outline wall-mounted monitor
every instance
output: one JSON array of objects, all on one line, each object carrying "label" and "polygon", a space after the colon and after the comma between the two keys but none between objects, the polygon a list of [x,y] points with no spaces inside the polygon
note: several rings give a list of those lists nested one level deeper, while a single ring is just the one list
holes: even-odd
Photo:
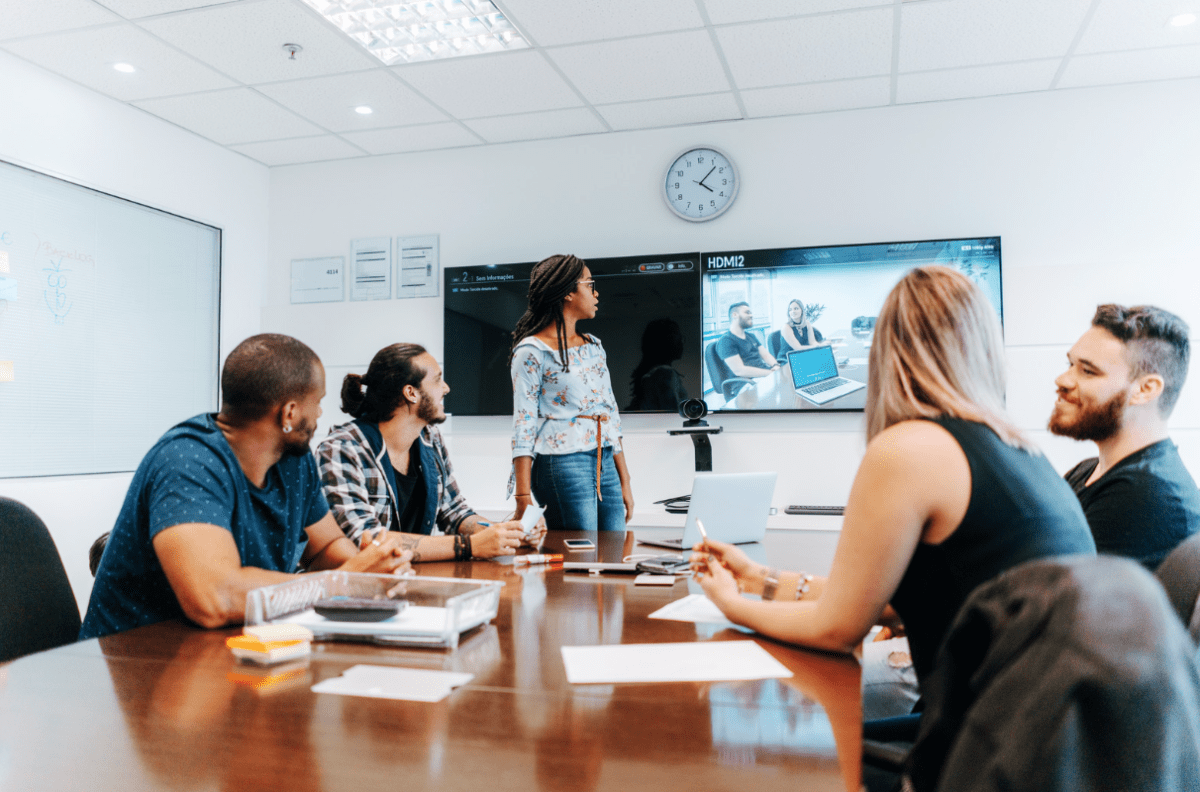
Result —
[{"label": "wall-mounted monitor", "polygon": [[876,318],[887,294],[907,271],[921,265],[938,264],[957,269],[979,285],[1002,317],[1000,237],[767,250],[734,250],[702,254],[704,398],[712,411],[765,411],[862,410],[865,405],[868,360]]},{"label": "wall-mounted monitor", "polygon": [[[606,350],[614,390],[622,412],[676,412],[678,397],[703,398],[713,411],[860,411],[864,408],[867,365],[876,317],[887,293],[909,269],[928,263],[956,268],[980,285],[1002,317],[1000,238],[979,238],[764,250],[746,250],[585,259],[600,291],[598,317],[579,324],[579,330],[599,336]],[[446,399],[446,411],[459,415],[512,415],[512,393],[508,362],[513,330],[526,307],[530,272],[535,262],[445,269],[445,377],[452,390]]]}]

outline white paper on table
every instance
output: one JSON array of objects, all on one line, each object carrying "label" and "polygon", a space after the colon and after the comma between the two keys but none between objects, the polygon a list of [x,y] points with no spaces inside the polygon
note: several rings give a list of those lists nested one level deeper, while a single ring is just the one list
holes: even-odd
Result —
[{"label": "white paper on table", "polygon": [[705,596],[701,594],[691,594],[669,604],[650,614],[648,618],[698,623],[723,623],[734,626],[715,605]]},{"label": "white paper on table", "polygon": [[473,680],[474,674],[360,664],[347,669],[342,676],[322,681],[311,688],[313,692],[355,696],[429,702],[441,701],[455,688]]},{"label": "white paper on table", "polygon": [[753,641],[722,641],[693,643],[633,644],[567,647],[561,648],[567,678],[572,684],[673,682],[678,681],[721,681],[792,677],[791,672]]}]

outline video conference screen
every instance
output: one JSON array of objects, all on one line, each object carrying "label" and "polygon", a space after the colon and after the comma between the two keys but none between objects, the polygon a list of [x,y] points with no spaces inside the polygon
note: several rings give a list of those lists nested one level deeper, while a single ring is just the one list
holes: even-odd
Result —
[{"label": "video conference screen", "polygon": [[[579,330],[598,336],[606,349],[613,388],[622,412],[676,412],[681,398],[703,398],[711,411],[861,411],[865,406],[868,359],[876,318],[886,295],[904,274],[917,265],[939,264],[957,269],[979,285],[1002,317],[1000,237],[894,243],[585,259],[600,292],[597,318],[579,323]],[[513,330],[527,305],[529,274],[536,262],[445,269],[445,377],[451,389],[444,403],[448,412],[459,415],[512,415],[512,390],[508,362]]]},{"label": "video conference screen", "polygon": [[864,410],[868,360],[877,315],[888,293],[910,268],[934,263],[957,269],[981,287],[1002,317],[1000,238],[987,238],[768,250],[738,250],[703,254],[703,349],[705,363],[704,398],[711,411],[755,411]]},{"label": "video conference screen", "polygon": [[[599,338],[606,352],[613,389],[621,412],[676,412],[678,394],[700,397],[702,376],[696,340],[701,321],[698,253],[585,259],[599,293],[599,309],[596,318],[579,323],[578,329]],[[526,308],[530,273],[536,262],[445,269],[444,376],[451,389],[445,400],[446,411],[458,415],[512,415],[512,389],[508,363],[513,330]]]}]

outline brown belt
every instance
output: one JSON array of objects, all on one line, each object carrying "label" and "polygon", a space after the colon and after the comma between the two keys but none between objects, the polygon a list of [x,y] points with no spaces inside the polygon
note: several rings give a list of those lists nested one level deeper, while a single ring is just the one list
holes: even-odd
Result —
[{"label": "brown belt", "polygon": [[597,440],[596,479],[596,490],[599,501],[603,500],[601,492],[602,460],[602,443],[603,439],[602,430],[602,425],[610,420],[608,414],[601,414],[599,415],[585,415],[577,416],[578,419],[596,421]]}]

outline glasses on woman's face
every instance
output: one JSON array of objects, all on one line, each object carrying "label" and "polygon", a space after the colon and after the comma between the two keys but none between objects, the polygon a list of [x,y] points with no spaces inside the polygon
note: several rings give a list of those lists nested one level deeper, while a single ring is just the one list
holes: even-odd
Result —
[{"label": "glasses on woman's face", "polygon": [[595,283],[594,279],[587,279],[578,281],[579,284],[589,289],[594,293],[597,291],[595,287]]}]

